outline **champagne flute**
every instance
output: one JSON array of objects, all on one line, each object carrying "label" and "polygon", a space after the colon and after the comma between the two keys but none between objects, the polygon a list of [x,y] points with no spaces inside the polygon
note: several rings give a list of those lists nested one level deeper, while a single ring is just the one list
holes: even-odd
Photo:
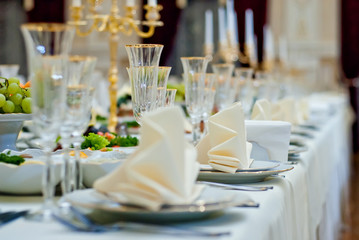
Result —
[{"label": "champagne flute", "polygon": [[54,172],[52,158],[52,151],[55,146],[55,141],[58,136],[60,128],[63,122],[65,109],[65,101],[68,60],[68,56],[74,35],[74,29],[64,24],[52,23],[32,23],[28,24],[23,24],[21,28],[25,41],[27,53],[29,73],[29,78],[32,84],[32,101],[33,121],[35,132],[40,138],[41,146],[45,155],[45,163],[43,175],[43,192],[44,202],[42,210],[38,216],[43,220],[50,219],[53,206],[54,188]]},{"label": "champagne flute", "polygon": [[[61,141],[64,152],[63,159],[64,157],[64,162],[62,176],[62,188],[63,194],[69,193],[74,189],[79,189],[82,181],[81,167],[79,153],[80,149],[79,148],[82,141],[82,135],[86,128],[86,126],[90,120],[90,115],[93,91],[93,87],[91,75],[95,67],[97,59],[95,57],[87,56],[77,56],[69,56],[69,74],[66,95],[66,113],[64,123],[61,130]],[[70,164],[69,150],[71,143],[74,143],[75,149],[75,160],[74,164]],[[72,170],[72,166],[74,166],[73,171]]]},{"label": "champagne flute", "polygon": [[200,125],[201,118],[203,114],[203,107],[204,99],[203,90],[205,87],[205,75],[208,63],[208,62],[212,60],[211,57],[181,57],[181,60],[184,72],[183,76],[185,84],[185,97],[186,107],[187,111],[190,116],[192,125],[193,127],[192,131],[193,139],[192,141],[195,146],[199,141],[201,136]]}]

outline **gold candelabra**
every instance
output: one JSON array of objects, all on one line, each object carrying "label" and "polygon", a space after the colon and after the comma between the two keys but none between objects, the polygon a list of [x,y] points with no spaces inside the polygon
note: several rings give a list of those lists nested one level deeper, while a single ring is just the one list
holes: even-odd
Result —
[{"label": "gold candelabra", "polygon": [[[152,5],[148,4],[143,7],[146,11],[145,17],[145,21],[140,21],[135,19],[137,7],[132,3],[125,6],[125,16],[120,16],[119,13],[118,0],[111,0],[111,11],[107,14],[99,14],[96,9],[102,4],[103,0],[87,0],[89,7],[89,15],[84,18],[83,14],[85,6],[81,2],[81,0],[74,0],[70,7],[71,15],[71,19],[68,24],[75,26],[77,35],[84,37],[94,31],[103,32],[109,32],[110,67],[108,73],[108,80],[110,83],[109,89],[110,101],[110,116],[108,122],[108,128],[110,131],[114,131],[118,122],[117,117],[117,102],[118,80],[118,59],[117,55],[119,42],[119,34],[120,32],[128,36],[135,32],[139,37],[148,38],[154,34],[156,27],[163,26],[163,22],[160,19],[159,11],[163,10],[161,5],[153,4],[154,1],[151,1]],[[149,27],[146,32],[140,29],[140,25]]]}]

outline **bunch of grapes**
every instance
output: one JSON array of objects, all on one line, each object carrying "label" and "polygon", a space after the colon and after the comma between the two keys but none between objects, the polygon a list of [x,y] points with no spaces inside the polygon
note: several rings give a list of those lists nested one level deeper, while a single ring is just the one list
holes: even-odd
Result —
[{"label": "bunch of grapes", "polygon": [[0,78],[5,80],[0,82],[0,113],[31,113],[31,101],[32,103],[31,94],[31,88],[24,88],[20,87],[20,79],[13,77],[7,79],[0,77]]}]

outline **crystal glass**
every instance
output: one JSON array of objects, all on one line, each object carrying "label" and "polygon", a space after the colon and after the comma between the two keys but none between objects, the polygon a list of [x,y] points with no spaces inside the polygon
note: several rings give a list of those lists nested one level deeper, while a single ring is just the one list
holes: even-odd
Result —
[{"label": "crystal glass", "polygon": [[174,106],[176,94],[177,93],[177,89],[166,89],[165,102],[164,107],[170,107]]},{"label": "crystal glass", "polygon": [[204,99],[203,90],[205,87],[205,75],[207,68],[208,63],[212,60],[211,57],[181,57],[181,60],[184,72],[183,76],[185,84],[185,99],[186,107],[187,111],[190,116],[193,127],[192,133],[193,135],[193,144],[196,145],[200,139],[201,135],[200,130],[200,124],[203,113],[203,107]]},{"label": "crystal glass", "polygon": [[217,75],[212,73],[207,73],[205,76],[205,86],[203,90],[204,99],[203,103],[203,107],[202,120],[204,124],[204,130],[203,135],[205,135],[207,131],[208,120],[212,113],[214,106],[214,102],[216,90],[215,91],[214,85],[217,78]]},{"label": "crystal glass", "polygon": [[[64,160],[62,176],[63,177],[62,186],[63,194],[69,193],[72,189],[79,189],[82,183],[81,164],[79,155],[80,147],[83,139],[82,136],[83,132],[85,131],[90,120],[93,95],[94,88],[91,76],[95,67],[97,60],[97,58],[90,56],[69,56],[69,72],[66,95],[66,113],[64,123],[61,129],[61,141],[64,152]],[[72,142],[75,148],[75,160],[74,164],[70,164],[69,149]]]},{"label": "crystal glass", "polygon": [[130,66],[130,67],[149,66],[159,66],[159,62],[162,50],[163,50],[163,45],[157,44],[135,44],[133,45],[126,45],[125,47],[128,55]]},{"label": "crystal glass", "polygon": [[71,48],[74,32],[73,28],[64,24],[51,23],[31,24],[21,25],[21,30],[25,40],[27,54],[29,73],[29,78],[32,84],[32,102],[33,122],[35,131],[41,140],[41,145],[46,157],[43,176],[43,193],[44,201],[43,210],[40,216],[45,220],[50,218],[53,204],[54,188],[54,172],[51,153],[55,145],[55,141],[58,136],[60,127],[64,121],[68,59],[68,54]]},{"label": "crystal glass", "polygon": [[158,78],[157,79],[158,71],[158,67],[150,66],[140,66],[134,67],[127,68],[131,84],[131,95],[133,112],[136,120],[141,125],[141,119],[142,115],[155,109],[156,107],[157,86]]},{"label": "crystal glass", "polygon": [[158,73],[157,92],[156,100],[157,102],[157,108],[166,106],[165,105],[166,95],[167,84],[169,75],[172,68],[170,67],[165,66],[162,66],[158,67]]},{"label": "crystal glass", "polygon": [[231,81],[233,73],[234,68],[234,64],[229,64],[226,63],[222,64],[213,64],[212,67],[214,73],[217,74],[217,80],[215,84],[216,92],[215,100],[215,104],[217,111],[220,111],[232,104],[235,100],[235,91],[236,90],[231,87]]},{"label": "crystal glass", "polygon": [[254,103],[255,91],[253,84],[253,80],[252,80],[254,72],[252,68],[236,68],[235,71],[236,81],[238,82],[237,87],[238,85],[237,92],[236,101],[240,101],[242,104],[245,116],[248,118],[249,117]]}]

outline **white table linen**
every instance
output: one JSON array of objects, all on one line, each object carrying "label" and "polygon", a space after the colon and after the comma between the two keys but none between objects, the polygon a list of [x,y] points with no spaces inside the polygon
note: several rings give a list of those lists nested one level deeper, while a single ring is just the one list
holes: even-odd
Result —
[{"label": "white table linen", "polygon": [[[346,206],[345,198],[348,184],[350,165],[350,150],[349,131],[352,119],[347,113],[347,104],[343,102],[336,105],[335,110],[330,116],[322,115],[324,122],[320,126],[320,131],[313,131],[314,139],[303,139],[308,146],[308,151],[300,155],[299,163],[295,165],[293,170],[271,178],[264,182],[252,184],[258,186],[274,185],[274,189],[264,192],[246,192],[252,199],[260,203],[260,208],[235,208],[229,209],[220,217],[199,221],[179,224],[180,226],[209,231],[231,231],[232,235],[219,238],[224,239],[288,240],[319,239],[325,240],[336,239],[339,233],[341,220],[341,208]],[[98,234],[78,232],[74,232],[55,222],[47,224],[27,221],[22,218],[14,222],[0,228],[0,239],[21,239],[52,240],[56,239],[79,240],[100,240],[125,239],[179,239],[158,233],[143,233],[140,228],[135,232],[122,231]],[[7,196],[1,195],[0,200],[0,207],[1,211],[26,209],[40,207],[41,197],[31,197]],[[191,239],[203,239],[201,238],[191,237]],[[340,100],[346,97],[341,96]]]}]

